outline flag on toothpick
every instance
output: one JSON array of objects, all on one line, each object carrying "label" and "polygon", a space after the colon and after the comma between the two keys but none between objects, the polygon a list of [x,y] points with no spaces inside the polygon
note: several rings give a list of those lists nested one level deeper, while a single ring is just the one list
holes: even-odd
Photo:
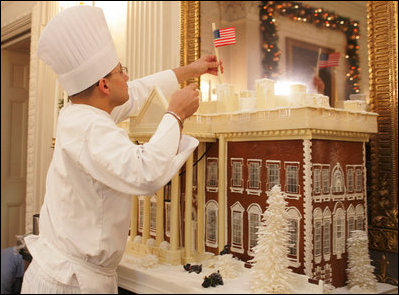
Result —
[{"label": "flag on toothpick", "polygon": [[229,27],[227,28],[221,29],[217,29],[213,31],[214,37],[214,46],[217,47],[228,45],[236,44],[236,40],[235,27]]},{"label": "flag on toothpick", "polygon": [[340,53],[338,52],[334,52],[330,54],[329,53],[327,60],[325,54],[324,56],[324,60],[322,55],[322,57],[320,57],[319,66],[319,68],[335,67],[339,65],[340,55]]}]

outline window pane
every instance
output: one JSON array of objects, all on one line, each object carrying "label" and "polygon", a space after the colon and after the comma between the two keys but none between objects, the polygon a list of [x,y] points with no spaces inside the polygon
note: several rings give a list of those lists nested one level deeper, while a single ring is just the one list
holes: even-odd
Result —
[{"label": "window pane", "polygon": [[268,164],[268,190],[270,190],[276,185],[280,185],[279,170],[279,165],[277,164]]}]

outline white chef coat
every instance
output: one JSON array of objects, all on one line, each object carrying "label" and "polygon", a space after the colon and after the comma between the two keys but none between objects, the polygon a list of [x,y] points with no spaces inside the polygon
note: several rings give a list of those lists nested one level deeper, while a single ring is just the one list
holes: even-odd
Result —
[{"label": "white chef coat", "polygon": [[122,257],[126,244],[129,226],[132,195],[151,195],[161,188],[175,175],[198,144],[197,140],[189,136],[181,135],[177,120],[168,113],[164,116],[156,132],[148,142],[140,146],[133,144],[125,131],[114,124],[126,119],[129,114],[139,109],[154,86],[159,86],[167,98],[180,87],[173,71],[169,70],[136,80],[128,83],[129,99],[125,104],[114,109],[111,114],[89,105],[68,103],[61,111],[58,120],[55,149],[46,180],[46,195],[40,212],[39,235],[25,238],[27,246],[34,259],[47,274],[64,284],[70,284],[76,278],[83,293],[117,293],[116,278],[116,268]]}]

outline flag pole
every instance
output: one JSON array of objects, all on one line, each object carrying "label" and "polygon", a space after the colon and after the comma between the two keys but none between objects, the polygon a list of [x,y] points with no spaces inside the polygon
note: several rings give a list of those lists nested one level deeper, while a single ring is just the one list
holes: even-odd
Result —
[{"label": "flag pole", "polygon": [[[218,70],[219,84],[223,84],[222,82],[222,78],[221,73],[220,66],[218,66]],[[217,58],[217,62],[219,62],[220,61],[219,56],[218,48],[215,46],[214,45],[216,57]],[[216,26],[215,23],[212,23],[212,33],[216,30]]]},{"label": "flag pole", "polygon": [[319,48],[318,51],[318,55],[316,67],[315,72],[315,76],[318,77],[319,75],[319,64],[321,53],[321,48]]}]

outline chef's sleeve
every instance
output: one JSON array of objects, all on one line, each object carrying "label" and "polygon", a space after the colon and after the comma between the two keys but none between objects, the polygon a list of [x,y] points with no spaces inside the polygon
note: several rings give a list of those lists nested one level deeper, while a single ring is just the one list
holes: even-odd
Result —
[{"label": "chef's sleeve", "polygon": [[79,161],[85,170],[95,179],[111,188],[121,192],[133,195],[144,195],[153,194],[170,181],[173,176],[177,173],[192,152],[194,151],[198,144],[198,140],[190,136],[180,134],[179,126],[176,119],[171,114],[165,114],[155,133],[149,141],[149,142],[142,145],[136,145],[132,143],[126,133],[121,128],[116,128],[111,120],[105,120],[93,121],[86,134],[86,139],[79,157]]},{"label": "chef's sleeve", "polygon": [[114,120],[117,123],[121,122],[126,119],[131,115],[137,114],[141,107],[143,106],[151,91],[155,86],[159,87],[166,98],[170,98],[173,93],[179,89],[179,85],[175,73],[171,70],[167,70],[161,72],[128,82],[128,88],[129,100],[121,106],[115,107],[111,113],[111,116]]}]

